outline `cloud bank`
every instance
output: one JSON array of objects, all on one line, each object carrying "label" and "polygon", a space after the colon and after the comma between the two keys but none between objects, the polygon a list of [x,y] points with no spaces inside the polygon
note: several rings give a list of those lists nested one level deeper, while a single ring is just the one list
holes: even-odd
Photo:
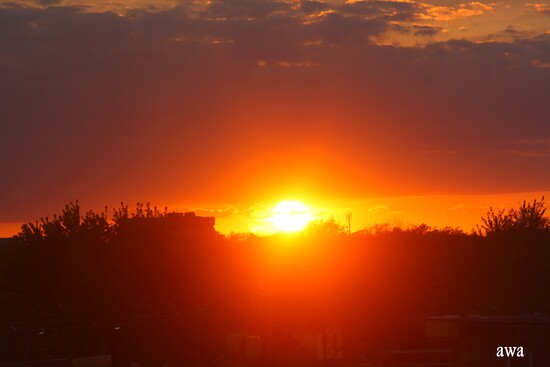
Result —
[{"label": "cloud bank", "polygon": [[[422,23],[450,18],[478,16],[494,10],[494,5],[475,2],[443,9],[416,2],[378,1],[348,1],[339,5],[320,1],[214,0],[208,5],[187,0],[168,10],[132,9],[121,15],[43,0],[40,7],[11,3],[0,6],[0,108],[2,112],[0,132],[0,164],[4,174],[0,184],[0,221],[26,220],[33,212],[46,213],[75,198],[97,202],[141,199],[168,202],[176,196],[190,206],[221,202],[241,202],[272,194],[274,190],[290,192],[297,187],[322,195],[340,196],[509,192],[548,190],[550,186],[549,157],[545,143],[550,137],[550,67],[550,34],[525,35],[510,42],[478,42],[454,39],[406,47],[379,42],[388,31],[428,40],[445,30],[441,23]],[[454,152],[450,154],[429,154],[425,152]]]}]

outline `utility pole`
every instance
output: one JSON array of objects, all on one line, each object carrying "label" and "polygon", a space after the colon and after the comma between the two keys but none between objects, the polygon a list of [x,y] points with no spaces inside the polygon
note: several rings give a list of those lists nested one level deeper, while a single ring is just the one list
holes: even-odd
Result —
[{"label": "utility pole", "polygon": [[352,234],[351,233],[351,221],[352,215],[351,211],[349,211],[346,213],[346,217],[348,226],[348,235]]}]

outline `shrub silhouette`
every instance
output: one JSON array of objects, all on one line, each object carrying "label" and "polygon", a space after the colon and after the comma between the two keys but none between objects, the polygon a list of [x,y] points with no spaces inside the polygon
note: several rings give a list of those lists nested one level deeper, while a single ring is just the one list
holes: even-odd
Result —
[{"label": "shrub silhouette", "polygon": [[480,228],[478,224],[476,233],[480,235],[486,235],[490,236],[496,234],[514,231],[533,231],[550,229],[550,219],[545,215],[546,209],[543,196],[540,201],[534,200],[531,204],[524,201],[518,209],[501,210],[496,212],[491,207],[486,217],[481,218],[483,223]]}]

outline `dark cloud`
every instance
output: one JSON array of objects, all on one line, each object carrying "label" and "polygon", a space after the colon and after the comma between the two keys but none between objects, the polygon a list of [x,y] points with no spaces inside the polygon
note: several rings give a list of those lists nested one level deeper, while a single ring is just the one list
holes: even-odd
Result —
[{"label": "dark cloud", "polygon": [[384,9],[376,6],[375,2],[365,1],[357,1],[359,2],[348,3],[344,3],[342,7],[342,11],[348,13],[356,14],[366,16],[383,16],[385,12],[384,13]]},{"label": "dark cloud", "polygon": [[365,45],[369,42],[369,37],[381,34],[391,27],[382,19],[375,19],[369,20],[356,17],[348,17],[338,13],[328,13],[319,20],[308,25],[304,30],[312,39],[321,39],[325,45],[350,45],[354,44]]},{"label": "dark cloud", "polygon": [[330,8],[329,4],[319,1],[308,1],[304,0],[300,2],[300,11],[302,11],[309,14],[313,13],[317,13],[323,11],[329,10]]},{"label": "dark cloud", "polygon": [[415,18],[421,9],[419,4],[414,2],[388,1],[365,0],[361,1],[347,2],[342,5],[341,11],[345,13],[349,13],[369,17],[384,17],[396,21],[411,20]]},{"label": "dark cloud", "polygon": [[44,6],[56,5],[61,3],[61,0],[36,0],[36,3],[41,5]]},{"label": "dark cloud", "polygon": [[290,9],[291,4],[286,2],[269,0],[213,0],[208,8],[207,14],[211,17],[218,18],[263,18],[268,16],[275,12]]},{"label": "dark cloud", "polygon": [[516,35],[520,33],[517,28],[511,25],[508,25],[504,30],[504,32],[512,35]]},{"label": "dark cloud", "polygon": [[[151,194],[161,203],[174,198],[230,202],[236,195],[230,184],[258,167],[267,170],[239,185],[242,193],[283,178],[297,179],[311,171],[311,162],[322,162],[349,180],[348,192],[395,193],[525,191],[548,189],[549,175],[547,145],[510,144],[514,139],[531,142],[549,139],[550,34],[511,42],[474,43],[459,39],[420,47],[376,46],[368,39],[396,26],[383,16],[364,17],[347,8],[311,18],[281,2],[215,2],[210,8],[196,10],[183,6],[159,12],[133,11],[122,17],[110,12],[90,13],[75,7],[51,7],[44,9],[0,7],[0,111],[0,165],[5,173],[0,181],[1,221],[29,219],[34,212],[48,213],[74,198],[100,203],[150,199]],[[425,37],[440,29],[420,26],[412,29]],[[311,174],[319,183],[331,180]],[[450,152],[454,154],[424,154],[419,152]],[[409,6],[383,3],[388,7]]]},{"label": "dark cloud", "polygon": [[442,29],[441,27],[428,25],[413,25],[414,33],[414,35],[418,36],[431,37],[437,35]]},{"label": "dark cloud", "polygon": [[489,41],[504,39],[517,39],[515,40],[523,39],[527,39],[533,36],[531,32],[521,30],[514,26],[510,25],[500,32],[492,34],[485,35],[484,40]]}]

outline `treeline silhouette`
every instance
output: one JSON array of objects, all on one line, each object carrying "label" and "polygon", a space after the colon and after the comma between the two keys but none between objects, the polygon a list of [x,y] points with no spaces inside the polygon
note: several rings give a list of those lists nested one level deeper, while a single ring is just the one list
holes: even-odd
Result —
[{"label": "treeline silhouette", "polygon": [[[341,328],[348,334],[343,357],[350,361],[363,352],[359,340],[368,340],[370,351],[419,346],[425,339],[425,319],[437,315],[550,313],[550,225],[543,198],[506,211],[493,212],[493,208],[470,235],[454,228],[436,229],[424,224],[404,229],[386,224],[374,226],[350,235],[333,220],[314,222],[302,233],[261,237],[250,234],[222,235],[212,230],[184,227],[179,217],[146,204],[138,204],[133,213],[123,204],[110,218],[107,213],[82,212],[78,202],[66,205],[61,214],[23,225],[20,233],[0,248],[0,362],[105,354],[111,354],[115,365],[126,366],[133,360],[149,366],[205,364],[229,366],[235,355],[228,352],[222,333],[230,331],[249,331],[266,337],[282,330]],[[277,354],[264,349],[263,356],[276,365]],[[402,325],[399,332],[387,325]]]}]

